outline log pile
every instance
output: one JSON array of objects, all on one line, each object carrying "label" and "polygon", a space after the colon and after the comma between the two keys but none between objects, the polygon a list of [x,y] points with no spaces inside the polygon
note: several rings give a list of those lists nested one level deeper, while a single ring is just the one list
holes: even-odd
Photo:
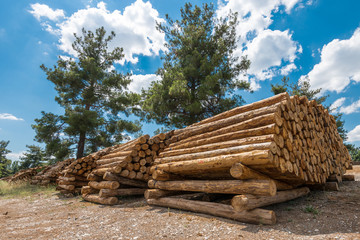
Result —
[{"label": "log pile", "polygon": [[162,133],[151,138],[148,134],[121,145],[107,154],[102,156],[96,160],[96,168],[87,176],[88,186],[82,188],[82,196],[87,201],[103,204],[112,205],[118,203],[118,197],[122,196],[137,195],[143,195],[147,187],[147,181],[151,178],[150,169],[153,164],[154,160],[158,155],[164,149],[169,145],[169,140],[172,135],[172,132],[166,134]]},{"label": "log pile", "polygon": [[[156,193],[153,197],[149,192],[145,194],[149,204],[171,207],[229,217],[246,222],[271,224],[275,222],[274,214],[258,208],[267,205],[292,199],[307,194],[309,190],[306,186],[324,185],[329,178],[337,177],[340,181],[347,169],[351,167],[351,158],[337,130],[335,119],[324,107],[313,100],[309,101],[305,96],[301,97],[295,96],[290,97],[286,92],[251,104],[235,108],[182,129],[175,130],[169,145],[157,158],[154,165],[151,169],[153,179],[148,182],[149,186]],[[227,194],[232,197],[231,206],[218,203],[201,202],[187,199],[175,198],[166,196],[190,191],[217,194]]]},{"label": "log pile", "polygon": [[60,175],[63,170],[75,160],[76,159],[71,158],[63,161],[57,162],[56,164],[45,167],[42,171],[38,172],[33,178],[32,176],[31,184],[42,185],[55,184],[57,179]]},{"label": "log pile", "polygon": [[7,179],[8,182],[12,182],[27,181],[25,182],[31,181],[32,177],[36,175],[43,167],[39,166],[39,167],[32,168],[20,170],[20,171],[16,173],[12,176],[8,178]]}]

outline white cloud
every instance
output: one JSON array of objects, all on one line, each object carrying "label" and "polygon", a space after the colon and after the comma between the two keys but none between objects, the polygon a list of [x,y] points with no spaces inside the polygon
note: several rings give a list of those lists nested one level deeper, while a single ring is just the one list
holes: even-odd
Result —
[{"label": "white cloud", "polygon": [[90,7],[79,10],[55,25],[51,25],[45,22],[42,23],[46,30],[59,36],[59,48],[72,56],[76,56],[76,52],[72,49],[72,44],[75,38],[73,34],[82,35],[82,28],[93,31],[102,26],[103,26],[107,32],[114,31],[117,35],[109,44],[109,50],[119,47],[123,47],[125,56],[122,62],[127,61],[134,63],[138,62],[136,55],[142,55],[149,56],[158,55],[160,51],[167,50],[164,46],[165,40],[165,35],[156,30],[156,22],[162,22],[165,20],[160,18],[157,10],[153,8],[150,2],[145,2],[138,0],[126,7],[123,12],[117,10],[113,11],[109,11],[104,2],[97,3],[97,7]]},{"label": "white cloud", "polygon": [[20,151],[22,152],[14,153],[8,153],[6,156],[7,158],[13,161],[17,161],[20,160],[20,157],[23,157],[25,152],[26,151]]},{"label": "white cloud", "polygon": [[64,17],[65,15],[63,10],[59,9],[54,10],[47,5],[45,4],[36,3],[30,5],[32,9],[32,10],[28,11],[39,21],[40,21],[40,19],[44,17],[49,19],[53,21],[57,21]]},{"label": "white cloud", "polygon": [[338,112],[340,107],[343,105],[346,99],[347,98],[344,97],[340,98],[335,101],[334,102],[330,107],[330,110],[334,112]]},{"label": "white cloud", "polygon": [[[255,75],[257,79],[262,80],[268,79],[274,76],[284,72],[288,73],[296,67],[294,63],[293,63],[300,48],[299,48],[297,43],[291,40],[291,35],[288,31],[270,30],[268,29],[263,31],[252,41],[247,45],[248,49],[243,52],[251,60],[251,64],[248,73],[252,75]],[[284,62],[288,63],[280,71],[280,68]]]},{"label": "white cloud", "polygon": [[24,121],[24,119],[20,118],[17,117],[11,114],[7,113],[0,113],[0,120],[9,120],[20,121]]},{"label": "white cloud", "polygon": [[322,88],[323,92],[328,91],[336,91],[337,93],[341,92],[349,85],[351,81],[360,82],[360,69],[359,65],[360,59],[360,28],[357,28],[351,38],[344,40],[335,39],[322,47],[321,54],[321,59],[320,63],[316,64],[308,74],[311,85],[314,89]]},{"label": "white cloud", "polygon": [[301,46],[292,39],[292,35],[288,30],[282,31],[268,29],[272,22],[273,13],[279,11],[279,7],[284,7],[288,15],[297,4],[302,2],[302,0],[268,0],[264,1],[244,0],[225,0],[225,2],[220,2],[219,8],[217,12],[217,16],[225,17],[229,11],[238,12],[239,23],[236,30],[238,35],[240,35],[240,39],[235,56],[241,56],[248,55],[248,58],[251,62],[250,68],[248,74],[255,77],[250,82],[258,88],[260,84],[254,83],[254,79],[261,80],[270,79],[275,76],[288,74],[297,68],[294,62],[298,54],[302,52]]},{"label": "white cloud", "polygon": [[350,105],[348,106],[340,107],[339,111],[340,113],[349,114],[356,112],[358,112],[360,108],[360,100],[359,100],[355,102],[354,102]]},{"label": "white cloud", "polygon": [[357,125],[354,129],[349,132],[347,136],[348,136],[348,140],[349,142],[353,142],[360,141],[360,125]]},{"label": "white cloud", "polygon": [[149,88],[152,81],[156,81],[161,79],[160,76],[153,74],[147,74],[145,75],[132,75],[131,78],[133,80],[130,84],[129,86],[129,90],[133,92],[140,93],[142,89],[146,90]]}]

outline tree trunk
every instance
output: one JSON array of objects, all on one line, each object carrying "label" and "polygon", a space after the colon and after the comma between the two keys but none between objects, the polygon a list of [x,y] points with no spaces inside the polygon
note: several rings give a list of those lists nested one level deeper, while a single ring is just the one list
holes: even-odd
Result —
[{"label": "tree trunk", "polygon": [[77,157],[75,158],[79,159],[83,157],[84,153],[85,142],[86,136],[86,132],[81,132],[79,138],[77,149]]}]

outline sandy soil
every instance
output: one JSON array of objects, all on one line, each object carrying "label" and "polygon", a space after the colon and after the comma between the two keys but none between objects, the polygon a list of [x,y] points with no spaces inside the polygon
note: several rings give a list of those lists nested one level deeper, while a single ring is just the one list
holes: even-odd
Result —
[{"label": "sandy soil", "polygon": [[[103,206],[82,201],[80,197],[67,199],[61,198],[55,193],[49,196],[40,194],[24,198],[10,199],[0,199],[0,239],[360,239],[360,166],[356,166],[352,172],[356,175],[357,182],[344,182],[341,186],[339,192],[313,192],[308,196],[288,202],[268,207],[276,212],[277,224],[272,226],[245,224],[226,219],[199,214],[163,208],[147,206],[143,198],[124,198],[121,205],[113,206]],[[306,208],[315,210],[307,213]]]}]

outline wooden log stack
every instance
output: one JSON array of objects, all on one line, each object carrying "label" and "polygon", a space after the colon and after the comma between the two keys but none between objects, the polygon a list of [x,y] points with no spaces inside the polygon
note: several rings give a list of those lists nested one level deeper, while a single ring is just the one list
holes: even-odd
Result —
[{"label": "wooden log stack", "polygon": [[[306,97],[289,96],[286,92],[278,95],[247,105],[235,108],[182,129],[175,130],[170,141],[170,145],[157,157],[151,170],[153,180],[148,181],[149,187],[162,192],[153,197],[147,192],[148,204],[179,208],[187,210],[202,209],[201,212],[216,215],[208,203],[177,200],[162,196],[162,194],[180,193],[185,191],[221,194],[229,194],[233,196],[231,214],[227,206],[220,205],[216,207],[227,213],[230,218],[242,211],[255,211],[259,207],[295,198],[307,194],[309,189],[303,185],[324,185],[331,176],[338,176],[341,180],[347,169],[351,167],[351,158],[338,132],[335,119],[324,107],[313,100],[309,101]],[[248,221],[244,215],[234,218],[245,222],[260,223],[265,219],[272,219],[269,212],[267,218],[257,214],[254,221],[253,212],[247,216],[253,216]],[[222,216],[227,214],[218,214]]]},{"label": "wooden log stack", "polygon": [[172,135],[172,131],[168,133],[161,133],[151,138],[148,134],[121,145],[117,148],[107,154],[102,156],[95,161],[97,167],[87,176],[88,186],[82,188],[82,195],[85,200],[102,204],[112,205],[118,203],[118,197],[122,196],[137,195],[143,195],[147,187],[147,181],[151,178],[150,169],[155,159],[159,153],[169,145],[169,140]]},{"label": "wooden log stack", "polygon": [[32,168],[20,170],[20,171],[16,173],[12,176],[6,179],[9,182],[21,182],[19,181],[27,182],[31,181],[32,177],[36,175],[43,167],[39,167]]},{"label": "wooden log stack", "polygon": [[43,170],[39,172],[33,177],[32,178],[30,183],[36,185],[42,185],[55,184],[57,179],[61,174],[61,172],[75,160],[74,158],[70,158],[63,161],[57,162],[56,164],[45,167]]}]

